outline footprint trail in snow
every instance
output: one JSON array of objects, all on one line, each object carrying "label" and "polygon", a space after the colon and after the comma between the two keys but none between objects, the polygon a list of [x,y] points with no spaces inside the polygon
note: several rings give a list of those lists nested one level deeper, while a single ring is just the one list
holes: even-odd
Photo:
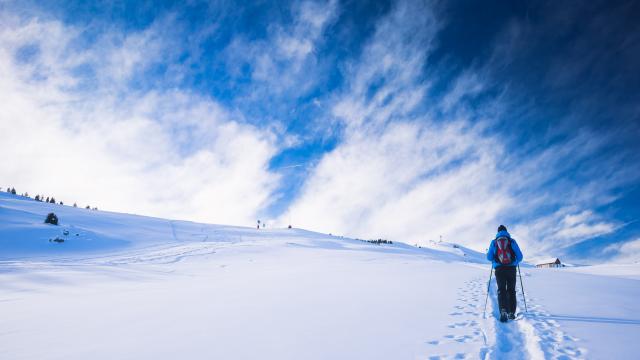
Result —
[{"label": "footprint trail in snow", "polygon": [[[428,341],[432,348],[427,359],[560,359],[583,359],[586,355],[586,350],[576,345],[577,339],[565,333],[557,322],[548,318],[548,314],[537,304],[535,298],[529,299],[528,313],[518,320],[500,324],[497,316],[498,308],[494,282],[491,287],[487,309],[486,318],[482,318],[487,286],[486,279],[476,278],[465,283],[458,291],[457,302],[449,315],[452,321],[447,327],[446,335],[439,339]],[[519,309],[524,310],[521,293],[518,293]]]},{"label": "footprint trail in snow", "polygon": [[[528,312],[518,320],[505,323],[498,322],[499,317],[495,283],[491,287],[487,315],[487,319],[483,320],[487,334],[489,334],[489,352],[480,355],[480,359],[585,359],[586,350],[575,345],[578,339],[563,332],[557,322],[546,318],[547,314],[536,302],[536,298],[528,298]],[[518,311],[524,311],[524,305],[521,292],[517,290],[518,306]]]},{"label": "footprint trail in snow", "polygon": [[484,293],[482,281],[478,278],[464,283],[464,286],[458,289],[457,302],[449,315],[453,320],[447,327],[446,335],[440,339],[429,341],[428,344],[433,345],[433,354],[427,359],[477,359],[479,354],[483,359],[488,351],[487,338],[480,322],[482,314],[482,301]]}]

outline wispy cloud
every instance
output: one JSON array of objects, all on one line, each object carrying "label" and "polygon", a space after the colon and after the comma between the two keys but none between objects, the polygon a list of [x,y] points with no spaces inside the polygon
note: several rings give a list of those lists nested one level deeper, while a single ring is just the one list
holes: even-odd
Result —
[{"label": "wispy cloud", "polygon": [[431,44],[439,26],[432,9],[416,3],[401,2],[379,23],[374,36],[364,49],[359,61],[349,67],[345,89],[334,99],[333,114],[347,125],[343,140],[336,149],[326,155],[311,174],[300,197],[296,200],[287,215],[303,226],[326,231],[343,232],[352,236],[386,236],[409,242],[425,242],[443,235],[460,242],[475,243],[487,237],[477,230],[491,226],[498,213],[508,202],[508,194],[495,191],[497,174],[495,157],[500,155],[501,145],[495,139],[484,137],[480,128],[463,118],[442,122],[429,113],[415,111],[424,100],[429,83],[422,75]]},{"label": "wispy cloud", "polygon": [[336,1],[332,0],[325,2],[316,2],[308,1],[291,4],[291,15],[293,19],[290,23],[282,24],[274,23],[268,29],[268,34],[266,38],[252,39],[240,35],[233,38],[226,50],[227,64],[231,71],[238,74],[242,72],[242,66],[249,66],[252,83],[250,96],[254,99],[266,100],[270,97],[278,97],[292,94],[297,97],[309,91],[322,75],[319,71],[317,51],[319,43],[324,40],[322,36],[325,29],[335,17],[338,10]]}]

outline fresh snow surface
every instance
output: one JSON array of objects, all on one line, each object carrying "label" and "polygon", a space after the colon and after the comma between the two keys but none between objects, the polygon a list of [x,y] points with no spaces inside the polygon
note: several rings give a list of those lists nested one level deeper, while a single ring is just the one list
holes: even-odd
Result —
[{"label": "fresh snow surface", "polygon": [[[440,243],[426,249],[401,244],[379,245],[295,229],[260,229],[200,224],[88,210],[44,203],[0,193],[0,359],[476,359],[609,359],[632,358],[639,353],[640,325],[640,267],[636,265],[620,268],[603,266],[550,269],[522,268],[529,312],[518,320],[501,325],[496,319],[495,281],[491,286],[486,318],[482,316],[490,268],[483,255],[453,244]],[[45,225],[41,222],[51,210],[60,217],[60,226]],[[55,237],[66,238],[64,243],[48,242]]]}]

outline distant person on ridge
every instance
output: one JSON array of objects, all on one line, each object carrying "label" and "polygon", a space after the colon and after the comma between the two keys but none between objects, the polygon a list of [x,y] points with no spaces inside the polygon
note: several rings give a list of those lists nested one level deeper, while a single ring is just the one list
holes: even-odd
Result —
[{"label": "distant person on ridge", "polygon": [[516,241],[511,236],[504,225],[499,225],[496,237],[491,243],[487,253],[487,259],[492,262],[492,265],[495,270],[495,274],[498,290],[498,300],[500,311],[500,321],[505,323],[508,319],[515,320],[515,315],[517,302],[516,297],[516,266],[523,260],[523,255]]}]

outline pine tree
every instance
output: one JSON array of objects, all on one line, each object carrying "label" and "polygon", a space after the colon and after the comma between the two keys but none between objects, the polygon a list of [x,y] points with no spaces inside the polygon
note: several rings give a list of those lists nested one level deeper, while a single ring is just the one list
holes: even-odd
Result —
[{"label": "pine tree", "polygon": [[77,208],[77,203],[74,202],[73,207]]},{"label": "pine tree", "polygon": [[16,191],[14,187],[13,189],[12,187],[11,192],[13,195],[16,195]]},{"label": "pine tree", "polygon": [[53,213],[49,213],[46,218],[45,220],[45,224],[46,223],[54,225],[58,225],[58,217]]},{"label": "pine tree", "polygon": [[45,202],[49,203],[50,202],[50,198],[48,196],[45,201]]},{"label": "pine tree", "polygon": [[36,195],[35,198],[36,201],[40,201],[40,199],[39,195]]}]

